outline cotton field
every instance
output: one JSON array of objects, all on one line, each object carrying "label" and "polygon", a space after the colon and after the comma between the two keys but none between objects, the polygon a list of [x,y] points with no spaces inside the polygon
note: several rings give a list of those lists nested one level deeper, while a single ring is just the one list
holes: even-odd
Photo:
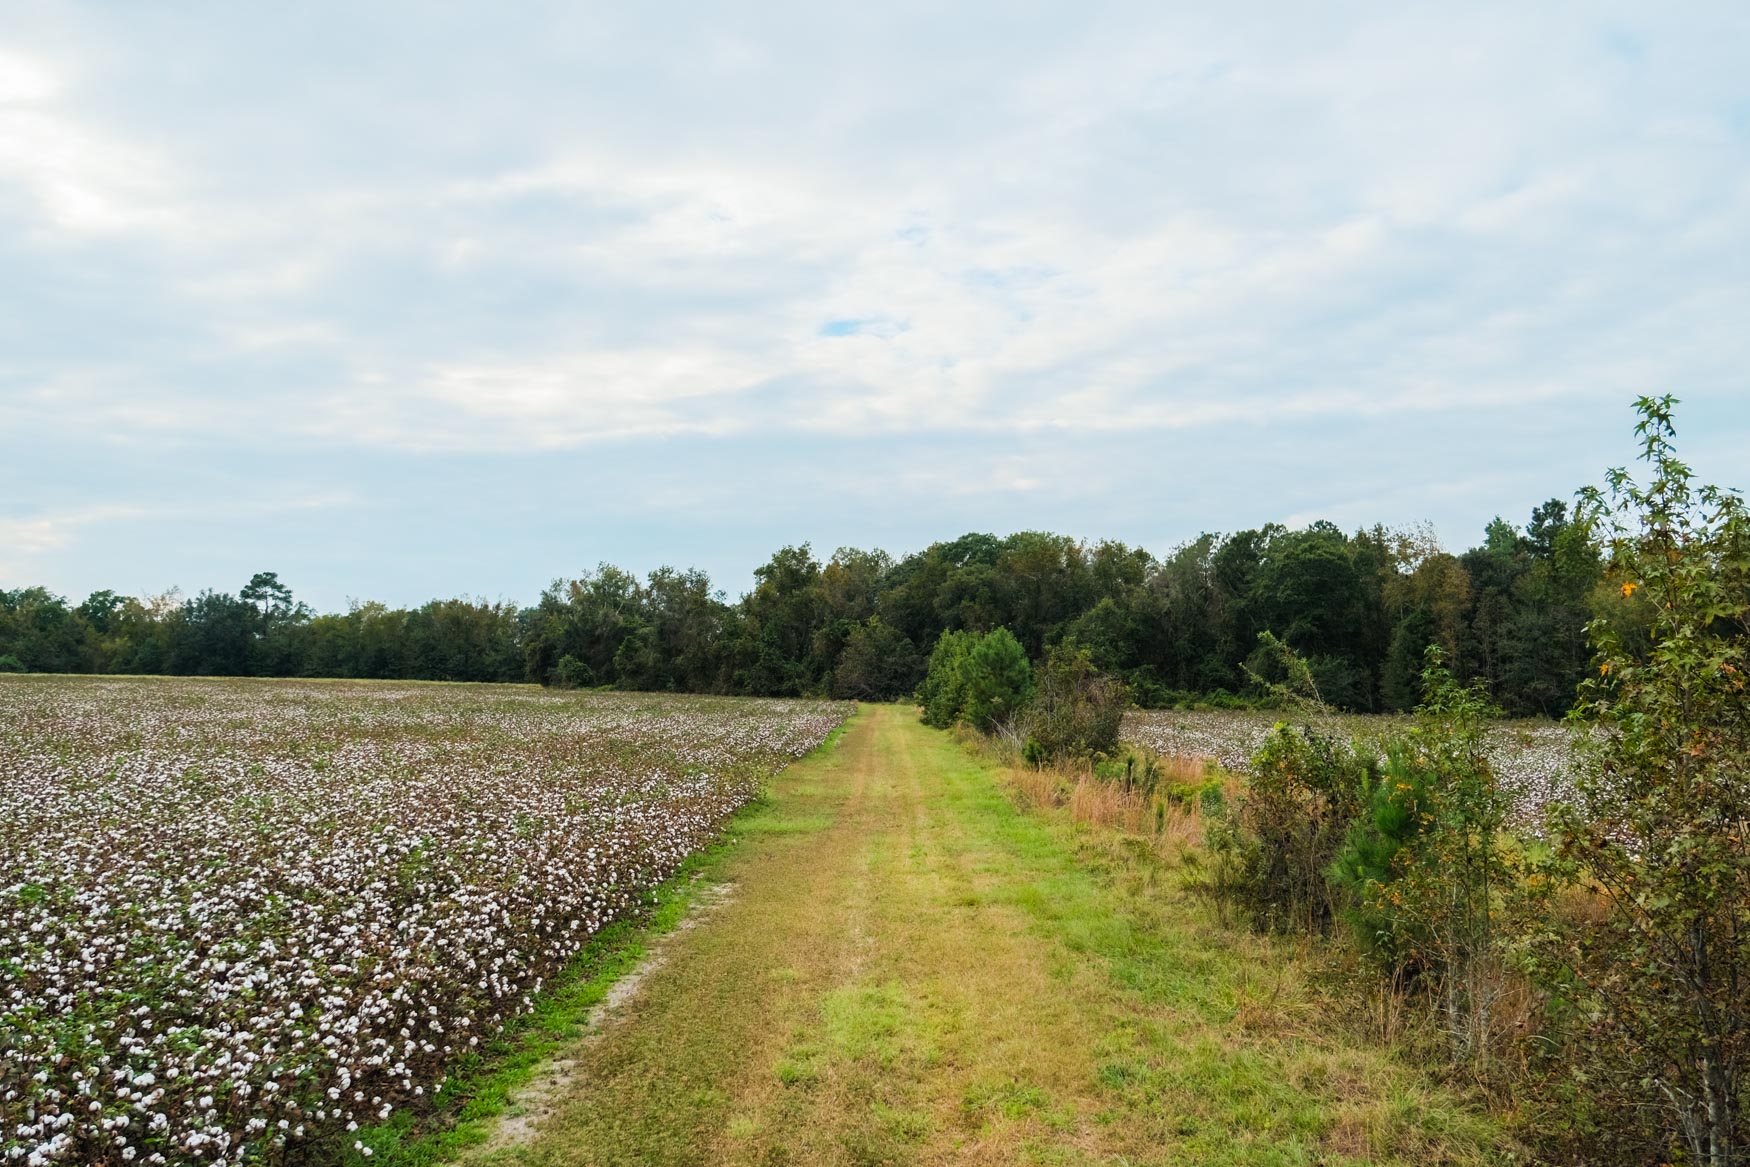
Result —
[{"label": "cotton field", "polygon": [[[1572,731],[1557,722],[1507,720],[1489,730],[1489,753],[1496,775],[1513,800],[1512,819],[1521,826],[1531,827],[1540,822],[1543,808],[1571,790]],[[1285,715],[1267,712],[1150,710],[1130,712],[1125,719],[1122,732],[1125,740],[1160,754],[1209,758],[1227,769],[1243,773],[1274,724]],[[1322,732],[1365,741],[1411,724],[1408,717],[1333,715],[1312,719]]]},{"label": "cotton field", "polygon": [[510,687],[235,681],[8,678],[0,681],[0,1163],[274,1163],[347,1156],[356,1130],[441,1091],[456,1060],[514,1018],[599,928],[636,906],[779,768],[819,743],[851,710],[841,703],[554,693]]}]

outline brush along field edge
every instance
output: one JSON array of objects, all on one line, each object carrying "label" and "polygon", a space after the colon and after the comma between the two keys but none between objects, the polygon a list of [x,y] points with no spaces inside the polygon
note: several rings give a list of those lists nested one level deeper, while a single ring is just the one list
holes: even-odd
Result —
[{"label": "brush along field edge", "polygon": [[1496,1126],[1410,1068],[1327,1023],[1297,970],[1292,948],[1223,930],[1153,857],[1126,866],[1119,847],[1095,864],[1066,819],[1019,809],[1002,788],[1000,772],[897,707],[865,706],[834,747],[789,767],[774,780],[771,796],[736,823],[737,844],[719,849],[701,870],[705,879],[737,890],[699,926],[676,936],[622,1019],[595,1038],[531,1138],[484,1161],[523,1164],[1105,1163],[1224,1164],[1504,1163],[1515,1156]]}]

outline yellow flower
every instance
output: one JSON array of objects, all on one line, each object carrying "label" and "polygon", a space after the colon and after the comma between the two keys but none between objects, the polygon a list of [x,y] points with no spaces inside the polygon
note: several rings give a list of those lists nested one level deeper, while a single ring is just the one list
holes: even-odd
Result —
[{"label": "yellow flower", "polygon": [[1638,584],[1632,581],[1622,584],[1622,594],[1625,598],[1630,597],[1637,588]]}]

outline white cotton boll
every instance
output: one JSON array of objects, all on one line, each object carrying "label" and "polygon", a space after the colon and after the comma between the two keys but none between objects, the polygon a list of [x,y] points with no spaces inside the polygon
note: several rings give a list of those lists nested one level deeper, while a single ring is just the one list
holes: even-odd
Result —
[{"label": "white cotton boll", "polygon": [[[509,1013],[524,1011],[586,936],[634,904],[752,791],[719,775],[746,760],[794,757],[833,726],[832,708],[802,702],[761,705],[728,722],[681,697],[657,712],[604,696],[580,713],[574,700],[529,699],[513,707],[483,706],[456,690],[178,683],[131,683],[124,701],[44,685],[54,715],[24,721],[59,733],[70,707],[98,734],[130,734],[128,746],[85,771],[112,774],[121,794],[100,813],[80,813],[79,801],[103,797],[103,783],[87,783],[61,812],[45,808],[53,824],[125,822],[95,838],[81,829],[38,832],[48,868],[66,872],[82,914],[72,923],[41,911],[22,918],[29,934],[78,957],[43,964],[49,989],[37,1003],[11,998],[64,1016],[128,967],[125,955],[146,944],[164,975],[163,1000],[132,1005],[120,1022],[93,1031],[93,1056],[66,1072],[26,1063],[37,1098],[92,1100],[136,1108],[155,1138],[175,1139],[184,1161],[241,1161],[289,1128],[285,1118],[242,1138],[259,1096],[282,1114],[309,1119],[314,1138],[355,1116],[338,1105],[357,1077],[361,1096],[388,1086],[437,1095],[449,1059],[491,1037]],[[0,741],[0,829],[45,798],[7,798],[9,741]],[[166,1043],[171,1017],[194,1017],[192,1047]],[[251,923],[272,901],[279,905],[269,937]],[[326,1099],[315,1115],[285,1097]],[[166,1112],[200,1127],[174,1130]],[[113,1065],[114,1084],[88,1076]],[[628,773],[621,757],[648,759]]]}]

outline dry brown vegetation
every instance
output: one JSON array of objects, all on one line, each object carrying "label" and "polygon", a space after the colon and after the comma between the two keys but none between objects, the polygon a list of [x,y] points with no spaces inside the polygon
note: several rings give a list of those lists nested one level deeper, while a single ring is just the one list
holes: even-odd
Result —
[{"label": "dry brown vegetation", "polygon": [[[1063,808],[1075,824],[1112,830],[1148,843],[1161,858],[1179,858],[1187,847],[1198,845],[1205,836],[1207,817],[1202,799],[1173,798],[1161,789],[1147,794],[1095,775],[1090,764],[1054,767],[1009,766],[1005,779],[1025,805],[1040,808]],[[1163,788],[1193,788],[1205,783],[1210,779],[1209,760],[1174,755],[1160,760]],[[1241,779],[1231,775],[1223,775],[1224,797],[1240,789]]]}]

